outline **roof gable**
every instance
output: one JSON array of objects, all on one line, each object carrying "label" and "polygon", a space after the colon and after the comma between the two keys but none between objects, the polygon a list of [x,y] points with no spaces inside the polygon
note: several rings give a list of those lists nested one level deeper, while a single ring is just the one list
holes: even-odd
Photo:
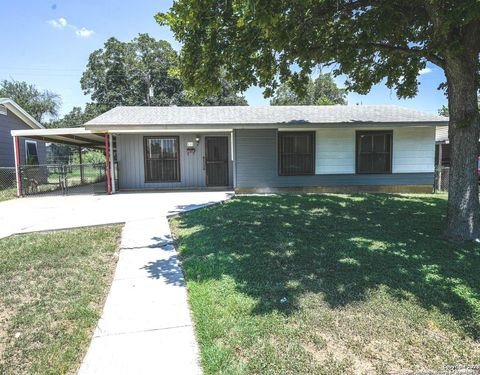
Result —
[{"label": "roof gable", "polygon": [[8,98],[0,98],[0,107],[6,108],[7,112],[10,111],[14,114],[24,123],[29,127],[33,129],[44,129],[44,126],[42,125],[36,120],[27,112],[16,103],[12,100]]}]

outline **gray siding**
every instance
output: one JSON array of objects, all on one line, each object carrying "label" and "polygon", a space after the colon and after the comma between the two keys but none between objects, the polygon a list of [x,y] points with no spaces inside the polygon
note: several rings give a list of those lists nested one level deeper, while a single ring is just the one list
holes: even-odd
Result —
[{"label": "gray siding", "polygon": [[[0,167],[14,167],[15,165],[13,142],[13,138],[10,133],[11,130],[32,129],[22,121],[9,110],[7,116],[3,115],[0,115]],[[45,143],[41,141],[37,141],[37,148],[40,164],[46,164],[46,150]],[[21,164],[24,164],[26,159],[25,142],[25,138],[20,138],[20,152]]]},{"label": "gray siding", "polygon": [[[119,185],[120,189],[148,189],[171,188],[201,188],[206,186],[206,176],[203,167],[203,158],[205,155],[205,136],[228,136],[229,140],[229,184],[233,186],[233,170],[230,152],[231,148],[231,138],[229,133],[223,133],[201,134],[200,144],[196,146],[195,139],[196,135],[189,133],[182,133],[178,134],[168,133],[156,133],[154,134],[123,134],[117,135],[117,156],[119,172]],[[156,135],[179,136],[180,148],[180,173],[181,181],[170,183],[159,183],[145,182],[144,165],[144,136],[154,137]],[[195,153],[187,154],[187,142],[193,142],[196,149]]]},{"label": "gray siding", "polygon": [[328,174],[305,176],[279,176],[277,162],[277,129],[262,129],[258,130],[235,130],[234,136],[235,142],[236,177],[236,188],[262,188],[299,187],[353,185],[408,185],[412,184],[427,185],[433,184],[434,174],[429,172],[425,173],[400,173],[377,175],[333,174]]}]

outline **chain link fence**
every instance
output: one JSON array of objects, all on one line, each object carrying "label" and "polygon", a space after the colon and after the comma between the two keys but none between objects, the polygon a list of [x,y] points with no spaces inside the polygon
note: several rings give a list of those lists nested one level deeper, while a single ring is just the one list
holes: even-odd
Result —
[{"label": "chain link fence", "polygon": [[0,201],[10,199],[16,197],[17,192],[16,183],[16,173],[14,167],[0,167]]},{"label": "chain link fence", "polygon": [[96,164],[82,164],[74,165],[70,164],[62,165],[30,165],[21,167],[21,177],[22,195],[26,196],[40,194],[61,195],[87,193],[98,193],[106,191],[106,184],[105,163],[98,163]]},{"label": "chain link fence", "polygon": [[435,191],[443,192],[447,192],[448,191],[449,181],[449,177],[450,167],[446,167],[442,166],[443,167],[436,167],[435,174],[435,181],[434,188],[435,186]]},{"label": "chain link fence", "polygon": [[[106,178],[105,163],[97,163],[93,164],[82,164],[74,165],[70,164],[38,165],[26,165],[20,167],[21,195],[28,196],[46,194],[51,195],[84,194],[101,193],[106,192]],[[10,199],[17,196],[16,172],[14,167],[0,167],[0,201]]]}]

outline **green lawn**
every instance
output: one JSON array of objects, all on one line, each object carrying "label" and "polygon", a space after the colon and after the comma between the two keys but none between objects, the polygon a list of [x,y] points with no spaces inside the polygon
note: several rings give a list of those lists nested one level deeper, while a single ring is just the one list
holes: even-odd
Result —
[{"label": "green lawn", "polygon": [[424,195],[378,195],[243,196],[235,198],[225,204],[187,213],[170,221],[181,255],[205,374],[351,374],[441,368],[446,364],[480,364],[480,247],[472,244],[452,244],[441,239],[446,210],[446,196]]},{"label": "green lawn", "polygon": [[0,202],[3,201],[12,199],[16,198],[17,191],[15,186],[10,188],[0,188]]},{"label": "green lawn", "polygon": [[110,226],[64,231],[51,233],[20,235],[0,240],[0,374],[57,374],[74,373],[78,368],[90,341],[112,279],[116,261],[114,254],[121,228],[117,226]]}]

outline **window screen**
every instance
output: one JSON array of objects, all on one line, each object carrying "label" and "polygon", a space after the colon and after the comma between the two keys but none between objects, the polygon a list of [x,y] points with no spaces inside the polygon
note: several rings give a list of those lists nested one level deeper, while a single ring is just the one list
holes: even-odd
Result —
[{"label": "window screen", "polygon": [[31,165],[37,165],[39,164],[37,148],[37,143],[33,141],[25,141],[26,151],[26,164]]},{"label": "window screen", "polygon": [[279,175],[305,175],[314,174],[314,167],[315,163],[314,159],[315,155],[315,132],[284,132],[282,133],[278,133],[279,143],[278,149],[279,167]]},{"label": "window screen", "polygon": [[179,138],[174,136],[169,136],[167,137],[146,137],[144,149],[145,151],[145,178],[146,182],[175,182],[180,181],[179,147]]},{"label": "window screen", "polygon": [[392,161],[392,131],[375,131],[363,132],[357,131],[356,136],[357,150],[356,167],[357,173],[391,173]]}]

